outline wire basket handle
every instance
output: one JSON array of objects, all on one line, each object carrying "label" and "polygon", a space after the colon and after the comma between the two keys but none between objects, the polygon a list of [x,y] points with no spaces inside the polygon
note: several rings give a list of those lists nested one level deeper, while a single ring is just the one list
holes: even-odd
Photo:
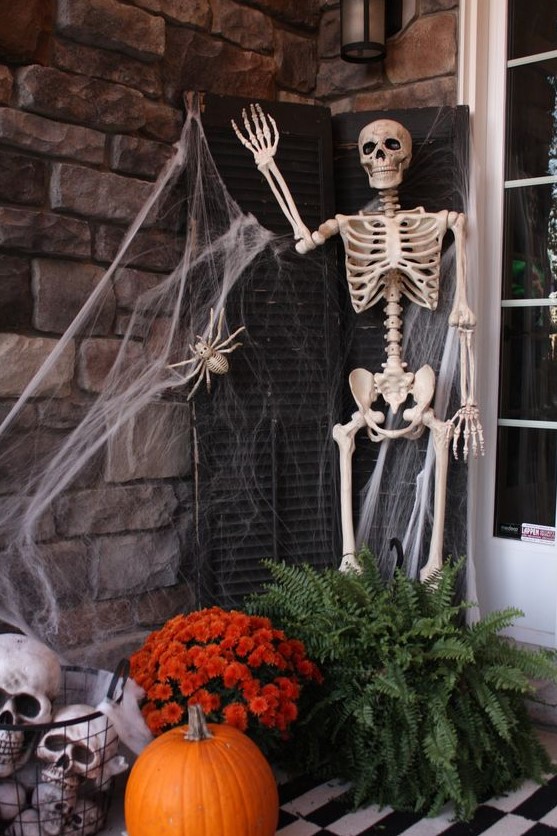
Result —
[{"label": "wire basket handle", "polygon": [[124,688],[130,673],[130,668],[129,659],[123,658],[117,665],[107,691],[107,699],[117,704],[121,703],[123,698]]}]

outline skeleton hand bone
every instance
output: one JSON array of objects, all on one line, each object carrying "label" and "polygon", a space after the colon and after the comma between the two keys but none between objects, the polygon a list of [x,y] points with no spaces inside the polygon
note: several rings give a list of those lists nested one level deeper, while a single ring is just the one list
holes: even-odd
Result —
[{"label": "skeleton hand bone", "polygon": [[483,429],[479,419],[479,408],[474,404],[465,404],[459,408],[453,417],[448,423],[447,434],[447,443],[449,443],[452,435],[452,447],[455,458],[458,458],[458,445],[461,435],[463,439],[463,448],[462,450],[464,462],[468,457],[470,442],[473,456],[477,458],[479,454],[484,455],[484,444]]},{"label": "skeleton hand bone", "polygon": [[[252,104],[250,108],[251,122],[245,109],[242,110],[242,118],[247,137],[241,132],[233,119],[231,124],[239,140],[246,148],[252,152],[254,159],[259,170],[268,165],[274,157],[278,146],[279,134],[275,120],[269,115],[265,114],[259,104]],[[272,132],[269,124],[272,126]]]},{"label": "skeleton hand bone", "polygon": [[285,216],[291,225],[297,242],[296,250],[303,255],[316,247],[309,230],[302,221],[291,193],[274,160],[279,140],[279,135],[275,120],[269,115],[265,114],[259,104],[250,105],[251,122],[246,110],[241,111],[245,131],[244,135],[232,119],[232,127],[241,143],[252,153],[258,169],[265,177]]}]

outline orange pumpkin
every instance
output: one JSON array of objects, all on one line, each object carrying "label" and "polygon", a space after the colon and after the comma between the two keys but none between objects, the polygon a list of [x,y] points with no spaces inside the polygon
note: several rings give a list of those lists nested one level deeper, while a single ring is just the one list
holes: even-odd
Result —
[{"label": "orange pumpkin", "polygon": [[128,836],[274,836],[277,827],[279,806],[277,786],[270,766],[256,744],[240,731],[225,724],[207,724],[200,706],[189,706],[188,726],[173,728],[155,739],[139,755],[130,772],[125,792],[125,819]]}]

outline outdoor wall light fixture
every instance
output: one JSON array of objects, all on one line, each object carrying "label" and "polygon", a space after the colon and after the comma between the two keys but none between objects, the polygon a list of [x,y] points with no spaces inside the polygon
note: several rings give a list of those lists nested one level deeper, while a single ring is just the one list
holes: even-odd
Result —
[{"label": "outdoor wall light fixture", "polygon": [[345,61],[357,63],[368,63],[383,60],[386,54],[385,42],[387,37],[402,29],[402,0],[340,0],[341,46],[341,56]]}]

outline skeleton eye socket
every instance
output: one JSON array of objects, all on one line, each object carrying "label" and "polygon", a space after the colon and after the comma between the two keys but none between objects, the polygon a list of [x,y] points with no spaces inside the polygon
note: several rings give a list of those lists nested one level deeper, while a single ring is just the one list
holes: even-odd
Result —
[{"label": "skeleton eye socket", "polygon": [[91,764],[95,759],[95,755],[93,751],[84,746],[76,745],[73,749],[73,756],[76,763],[86,765]]},{"label": "skeleton eye socket", "polygon": [[67,742],[65,735],[61,734],[60,735],[54,734],[46,738],[44,742],[44,747],[52,752],[59,752],[64,750]]},{"label": "skeleton eye socket", "polygon": [[385,142],[385,147],[388,149],[393,151],[400,150],[401,146],[401,145],[400,141],[394,138],[388,138]]},{"label": "skeleton eye socket", "polygon": [[376,143],[374,142],[367,142],[363,145],[362,149],[364,154],[367,155],[372,154],[374,150],[376,147]]},{"label": "skeleton eye socket", "polygon": [[30,694],[23,693],[17,695],[14,700],[14,702],[17,714],[25,718],[33,718],[38,716],[42,707],[38,699]]}]

